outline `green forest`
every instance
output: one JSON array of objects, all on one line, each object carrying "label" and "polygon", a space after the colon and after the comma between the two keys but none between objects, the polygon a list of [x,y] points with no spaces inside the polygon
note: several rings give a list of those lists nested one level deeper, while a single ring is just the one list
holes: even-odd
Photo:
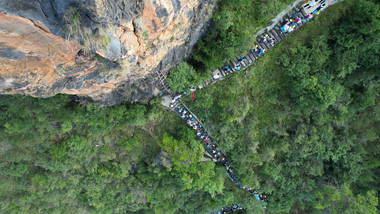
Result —
[{"label": "green forest", "polygon": [[[194,93],[194,100],[187,96],[182,99],[207,127],[219,146],[229,158],[241,182],[257,188],[269,194],[267,209],[245,192],[239,191],[226,176],[225,168],[203,157],[204,149],[192,130],[178,116],[161,105],[161,97],[157,97],[145,105],[127,102],[120,105],[107,107],[85,101],[77,102],[65,94],[46,99],[15,95],[0,95],[0,213],[208,213],[234,203],[240,203],[251,213],[379,213],[380,173],[380,107],[379,103],[380,45],[380,3],[375,0],[346,0],[328,8],[300,29],[288,36],[245,71],[238,72],[224,80]],[[179,64],[169,75],[168,84],[176,90],[187,89],[190,83],[198,83],[210,70],[222,65],[225,61],[244,53],[255,38],[250,37],[292,1],[278,0],[268,1],[220,0],[213,16],[214,26],[198,43],[187,61]]]}]

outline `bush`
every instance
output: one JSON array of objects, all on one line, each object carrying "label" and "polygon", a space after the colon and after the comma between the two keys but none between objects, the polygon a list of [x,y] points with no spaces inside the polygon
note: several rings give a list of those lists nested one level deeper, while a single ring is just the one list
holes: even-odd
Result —
[{"label": "bush", "polygon": [[195,70],[192,66],[185,62],[180,62],[175,68],[171,70],[168,77],[166,81],[172,90],[175,91],[180,92],[186,89],[189,85],[193,84],[198,86],[201,80],[200,76]]}]

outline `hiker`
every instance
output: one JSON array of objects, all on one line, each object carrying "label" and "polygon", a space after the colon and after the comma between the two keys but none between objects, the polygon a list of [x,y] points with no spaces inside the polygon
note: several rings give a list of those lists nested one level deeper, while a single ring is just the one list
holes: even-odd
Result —
[{"label": "hiker", "polygon": [[265,49],[259,49],[257,53],[257,54],[261,55],[261,54],[265,53]]},{"label": "hiker", "polygon": [[237,209],[237,206],[234,204],[232,207],[234,211]]},{"label": "hiker", "polygon": [[239,61],[240,63],[244,61],[245,58],[241,56],[239,59]]},{"label": "hiker", "polygon": [[274,40],[271,38],[269,38],[268,41],[271,46],[274,46]]},{"label": "hiker", "polygon": [[240,64],[236,65],[235,69],[239,71],[240,69],[240,65],[238,65]]},{"label": "hiker", "polygon": [[229,173],[232,173],[233,172],[232,168],[231,168],[227,169],[228,174]]},{"label": "hiker", "polygon": [[316,4],[316,1],[315,0],[311,0],[309,3],[304,6],[306,8],[307,6],[307,10],[308,9],[312,7]]},{"label": "hiker", "polygon": [[308,14],[306,17],[302,18],[302,21],[305,22],[309,21],[312,17],[311,14]]},{"label": "hiker", "polygon": [[320,11],[324,8],[325,4],[323,4],[321,5],[314,10],[313,13],[314,14],[319,14]]},{"label": "hiker", "polygon": [[265,43],[267,40],[267,35],[262,35],[262,36],[260,40],[261,43]]},{"label": "hiker", "polygon": [[293,21],[291,25],[293,26],[297,24],[300,20],[298,18],[294,20],[294,23]]},{"label": "hiker", "polygon": [[229,71],[230,71],[229,67],[228,66],[224,66],[224,70],[228,72]]}]

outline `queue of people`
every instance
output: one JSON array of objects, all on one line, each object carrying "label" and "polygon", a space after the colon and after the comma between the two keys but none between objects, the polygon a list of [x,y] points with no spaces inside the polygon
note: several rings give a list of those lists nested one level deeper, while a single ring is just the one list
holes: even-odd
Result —
[{"label": "queue of people", "polygon": [[[236,186],[238,188],[246,191],[254,196],[258,201],[262,202],[263,207],[265,207],[264,202],[269,202],[265,193],[261,194],[253,188],[247,187],[238,183],[236,176],[234,175],[234,171],[232,167],[228,162],[224,154],[215,143],[212,142],[212,139],[204,128],[196,118],[196,117],[189,112],[184,106],[176,106],[173,110],[191,127],[196,131],[197,138],[201,140],[206,150],[215,161],[221,163],[225,166],[227,175],[230,179]],[[244,58],[240,58],[240,60],[244,60]]]},{"label": "queue of people", "polygon": [[217,211],[217,214],[224,214],[232,212],[241,211],[245,211],[245,208],[243,207],[239,204],[233,204],[232,206],[228,207],[224,207]]}]

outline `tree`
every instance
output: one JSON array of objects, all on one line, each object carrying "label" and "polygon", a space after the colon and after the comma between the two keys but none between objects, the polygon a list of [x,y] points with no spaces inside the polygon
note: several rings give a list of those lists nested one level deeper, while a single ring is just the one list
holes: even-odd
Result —
[{"label": "tree", "polygon": [[343,184],[338,188],[331,186],[326,185],[318,191],[316,193],[316,199],[315,208],[323,212],[320,213],[326,213],[326,212],[335,214],[342,213],[352,214],[353,213],[367,213],[376,214],[377,212],[378,199],[375,191],[369,191],[364,195],[359,194],[354,196],[348,184]]},{"label": "tree", "polygon": [[171,70],[168,77],[166,81],[171,89],[176,92],[181,92],[188,89],[188,87],[192,84],[196,86],[199,85],[200,81],[200,77],[192,66],[185,62],[180,62],[175,68]]}]

